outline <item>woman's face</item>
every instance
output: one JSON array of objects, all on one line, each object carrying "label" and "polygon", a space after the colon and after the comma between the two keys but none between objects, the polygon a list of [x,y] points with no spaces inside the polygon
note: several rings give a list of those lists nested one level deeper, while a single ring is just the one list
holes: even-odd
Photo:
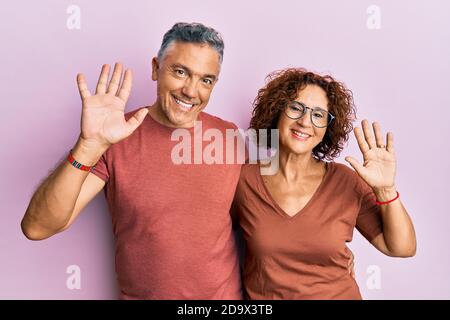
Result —
[{"label": "woman's face", "polygon": [[[296,154],[311,154],[312,150],[321,142],[325,134],[327,127],[319,128],[313,125],[311,121],[311,110],[307,108],[302,117],[296,120],[291,119],[287,116],[285,111],[281,112],[278,122],[279,135],[280,141],[280,148],[286,151]],[[324,110],[328,111],[328,101],[325,90],[316,85],[308,85],[299,92],[296,101],[310,108],[314,108],[318,107]]]}]

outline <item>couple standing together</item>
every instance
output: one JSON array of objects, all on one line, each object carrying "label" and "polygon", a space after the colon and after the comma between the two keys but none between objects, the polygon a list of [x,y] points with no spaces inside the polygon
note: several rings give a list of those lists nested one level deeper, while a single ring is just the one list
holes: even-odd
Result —
[{"label": "couple standing together", "polygon": [[[81,130],[78,140],[67,156],[34,193],[21,223],[24,236],[33,240],[45,239],[69,228],[83,209],[102,189],[105,193],[115,236],[116,271],[122,299],[361,299],[359,289],[349,270],[351,254],[346,245],[352,239],[355,228],[377,249],[390,257],[409,257],[415,254],[416,242],[413,224],[399,197],[395,184],[396,160],[391,132],[384,137],[378,124],[364,120],[354,133],[364,160],[363,165],[351,157],[344,158],[354,170],[333,161],[340,153],[352,130],[355,111],[351,91],[330,76],[322,76],[296,67],[272,73],[255,99],[250,128],[257,130],[279,129],[277,153],[280,168],[272,175],[261,174],[264,164],[173,164],[170,154],[177,142],[171,139],[174,130],[182,128],[192,132],[196,121],[201,121],[203,130],[216,129],[224,133],[228,129],[237,129],[234,124],[203,112],[219,76],[223,55],[224,44],[218,31],[198,23],[177,23],[165,34],[158,55],[152,61],[152,80],[157,81],[157,96],[155,104],[124,114],[132,83],[132,74],[117,63],[109,80],[110,67],[104,64],[94,95],[90,92],[83,74],[76,76],[82,101]],[[246,244],[246,252],[241,273],[232,221],[240,225]]]}]

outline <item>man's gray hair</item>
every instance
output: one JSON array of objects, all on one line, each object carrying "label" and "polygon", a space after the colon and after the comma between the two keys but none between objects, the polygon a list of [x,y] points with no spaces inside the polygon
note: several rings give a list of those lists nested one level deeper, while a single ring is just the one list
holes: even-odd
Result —
[{"label": "man's gray hair", "polygon": [[161,46],[158,52],[158,59],[160,62],[167,48],[174,42],[182,42],[204,44],[209,44],[212,48],[216,50],[219,55],[220,62],[221,64],[223,60],[224,42],[219,32],[212,28],[206,26],[200,23],[186,23],[178,22],[170,30],[165,33]]}]

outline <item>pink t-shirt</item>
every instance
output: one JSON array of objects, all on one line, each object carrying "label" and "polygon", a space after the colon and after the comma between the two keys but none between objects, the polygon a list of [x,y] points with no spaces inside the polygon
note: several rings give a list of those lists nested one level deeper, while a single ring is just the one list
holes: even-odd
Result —
[{"label": "pink t-shirt", "polygon": [[[235,164],[174,164],[171,157],[173,148],[182,140],[172,141],[171,136],[175,129],[160,125],[148,114],[140,127],[129,137],[110,147],[97,164],[94,173],[106,182],[104,190],[112,220],[116,251],[116,267],[121,299],[242,299],[242,293],[238,259],[235,241],[232,230],[232,222],[229,212],[240,172],[241,165]],[[225,129],[236,129],[235,125],[205,113],[200,113],[198,120],[202,122],[203,132],[209,128],[218,129],[225,134]],[[127,120],[136,110],[125,114]],[[203,141],[203,149],[210,143]],[[194,128],[187,129],[193,136]],[[194,137],[191,146],[194,148]]]}]

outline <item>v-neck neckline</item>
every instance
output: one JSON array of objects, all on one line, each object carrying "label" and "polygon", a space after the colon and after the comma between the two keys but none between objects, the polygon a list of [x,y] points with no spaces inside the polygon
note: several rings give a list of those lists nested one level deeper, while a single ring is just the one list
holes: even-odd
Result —
[{"label": "v-neck neckline", "polygon": [[259,182],[263,187],[266,196],[276,209],[281,216],[289,220],[290,220],[303,215],[302,213],[306,212],[309,207],[314,203],[316,198],[319,196],[324,185],[330,174],[332,167],[333,162],[325,162],[326,170],[321,182],[307,203],[298,212],[291,216],[283,209],[280,206],[275,200],[270,192],[263,179],[261,175],[260,169],[260,165],[256,165],[256,172],[257,178]]}]

